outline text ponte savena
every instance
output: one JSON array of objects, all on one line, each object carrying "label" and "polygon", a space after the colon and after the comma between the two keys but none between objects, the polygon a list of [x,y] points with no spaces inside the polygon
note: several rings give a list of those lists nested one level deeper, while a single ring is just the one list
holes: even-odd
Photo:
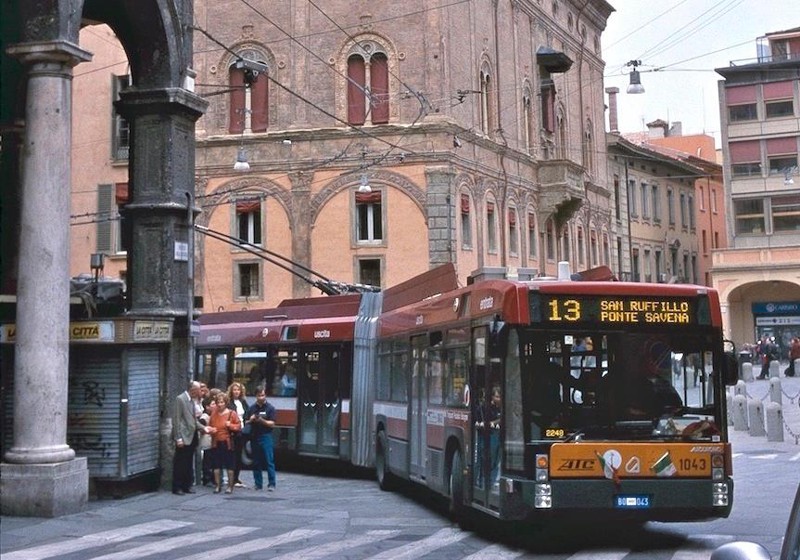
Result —
[{"label": "text ponte savena", "polygon": [[685,302],[663,301],[631,301],[609,300],[601,302],[599,320],[605,322],[621,322],[670,323],[690,323],[689,304]]}]

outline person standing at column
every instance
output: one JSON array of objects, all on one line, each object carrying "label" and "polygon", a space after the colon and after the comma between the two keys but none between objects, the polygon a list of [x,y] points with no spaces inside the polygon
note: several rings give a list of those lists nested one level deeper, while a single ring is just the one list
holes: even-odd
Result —
[{"label": "person standing at column", "polygon": [[194,478],[194,460],[195,450],[198,444],[198,430],[206,432],[207,428],[199,422],[195,402],[200,398],[201,386],[199,382],[193,380],[186,391],[177,396],[174,402],[172,414],[172,437],[175,447],[172,476],[172,493],[179,495],[195,492],[191,488]]},{"label": "person standing at column", "polygon": [[247,421],[252,425],[253,467],[253,477],[256,490],[263,489],[263,470],[267,469],[268,481],[267,491],[273,491],[276,486],[276,476],[274,460],[274,452],[273,429],[275,425],[275,408],[266,400],[266,389],[260,385],[255,392],[256,402],[248,408]]}]

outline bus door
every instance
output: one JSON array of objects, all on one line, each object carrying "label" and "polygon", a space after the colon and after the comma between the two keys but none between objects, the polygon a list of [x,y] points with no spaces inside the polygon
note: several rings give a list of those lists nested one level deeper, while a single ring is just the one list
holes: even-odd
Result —
[{"label": "bus door", "polygon": [[486,507],[497,506],[499,491],[499,480],[502,462],[503,404],[502,358],[490,357],[486,327],[480,327],[473,330],[472,338],[473,364],[471,375],[471,387],[472,399],[471,408],[473,449],[471,455],[472,491],[473,501]]},{"label": "bus door", "polygon": [[302,453],[335,457],[339,456],[338,446],[339,442],[339,419],[341,408],[339,389],[341,354],[339,347],[324,347],[314,350],[309,350],[299,353],[297,381],[298,431],[298,450]]},{"label": "bus door", "polygon": [[424,479],[426,474],[427,426],[427,386],[426,377],[425,350],[428,345],[428,335],[412,337],[411,344],[412,359],[411,366],[411,375],[410,422],[410,432],[409,436],[410,446],[410,477],[417,479]]}]

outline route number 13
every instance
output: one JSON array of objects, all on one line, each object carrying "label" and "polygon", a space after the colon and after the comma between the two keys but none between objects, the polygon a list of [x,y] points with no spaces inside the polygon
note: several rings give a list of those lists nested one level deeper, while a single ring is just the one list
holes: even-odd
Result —
[{"label": "route number 13", "polygon": [[573,299],[563,300],[563,301],[555,299],[549,302],[549,305],[551,313],[549,319],[551,321],[578,321],[581,317],[581,309],[580,302]]}]

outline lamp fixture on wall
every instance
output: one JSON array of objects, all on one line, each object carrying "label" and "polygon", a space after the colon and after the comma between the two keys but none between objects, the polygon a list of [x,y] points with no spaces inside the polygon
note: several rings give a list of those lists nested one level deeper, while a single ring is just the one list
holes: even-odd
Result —
[{"label": "lamp fixture on wall", "polygon": [[630,73],[630,81],[629,85],[625,91],[629,94],[640,94],[645,92],[645,90],[641,83],[640,74],[637,68],[641,64],[641,60],[632,60],[628,62],[627,61],[626,66],[631,66],[634,68]]},{"label": "lamp fixture on wall", "polygon": [[363,173],[361,176],[360,184],[357,190],[358,193],[369,193],[373,192],[368,182],[366,173]]},{"label": "lamp fixture on wall", "polygon": [[234,171],[244,172],[249,171],[250,167],[247,156],[247,152],[243,146],[238,149],[236,161],[233,167]]}]

